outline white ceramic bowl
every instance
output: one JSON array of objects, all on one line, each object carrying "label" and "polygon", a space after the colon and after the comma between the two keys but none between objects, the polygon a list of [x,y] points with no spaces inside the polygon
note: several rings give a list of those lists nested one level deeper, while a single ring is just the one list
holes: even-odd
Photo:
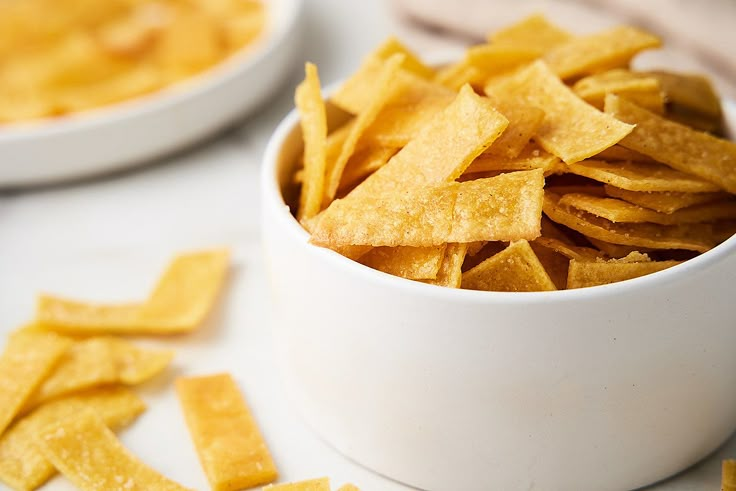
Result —
[{"label": "white ceramic bowl", "polygon": [[[273,303],[275,342],[286,385],[298,410],[319,435],[348,457],[388,477],[429,491],[478,490],[608,491],[633,489],[660,480],[690,466],[715,449],[736,429],[736,313],[733,304],[733,283],[736,276],[736,237],[683,264],[655,274],[615,284],[579,290],[533,293],[505,293],[453,290],[400,279],[365,267],[333,252],[309,245],[308,236],[289,212],[283,196],[302,146],[297,114],[293,112],[279,125],[267,148],[262,176],[264,245]],[[726,107],[733,123],[736,106]]]},{"label": "white ceramic bowl", "polygon": [[268,10],[268,25],[262,39],[202,74],[160,91],[124,102],[58,118],[0,126],[0,187],[40,184],[110,172],[159,157],[190,145],[219,130],[260,105],[281,86],[281,82],[293,67],[300,48],[302,0],[265,0]]}]

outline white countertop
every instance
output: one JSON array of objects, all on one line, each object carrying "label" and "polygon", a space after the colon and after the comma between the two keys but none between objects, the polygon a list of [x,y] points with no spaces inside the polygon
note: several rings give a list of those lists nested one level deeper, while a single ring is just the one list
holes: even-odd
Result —
[{"label": "white countertop", "polygon": [[[235,254],[235,270],[225,298],[210,322],[196,333],[163,341],[144,341],[172,346],[178,351],[174,366],[166,375],[143,387],[141,391],[150,408],[132,427],[122,433],[122,440],[143,460],[184,485],[197,489],[208,489],[180,413],[171,383],[176,375],[233,372],[256,415],[285,482],[328,475],[336,486],[349,481],[365,490],[400,490],[411,489],[378,476],[341,456],[312,434],[293,412],[282,389],[273,360],[266,289],[259,239],[259,166],[264,147],[273,128],[292,106],[293,89],[303,73],[297,66],[278,97],[232,129],[190,151],[141,169],[74,184],[26,191],[0,192],[0,332],[3,336],[32,317],[35,294],[41,290],[92,300],[121,301],[143,297],[165,263],[174,252],[212,245],[229,245]],[[338,0],[307,0],[306,22],[308,38],[304,46],[304,58],[317,63],[325,86],[348,73],[358,65],[360,58],[387,35],[400,29],[386,5],[376,2],[342,2]],[[736,456],[736,437],[707,460],[681,475],[650,489],[661,491],[719,490],[721,458]],[[42,489],[65,490],[74,488],[59,477]]]}]

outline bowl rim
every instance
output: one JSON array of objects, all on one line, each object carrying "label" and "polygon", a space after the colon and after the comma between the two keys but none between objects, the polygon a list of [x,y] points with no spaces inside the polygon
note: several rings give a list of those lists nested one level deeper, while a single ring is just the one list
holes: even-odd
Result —
[{"label": "bowl rim", "polygon": [[[502,292],[467,290],[444,287],[406,279],[373,269],[329,249],[312,245],[308,241],[309,235],[292,214],[283,197],[279,180],[279,157],[288,137],[299,126],[299,113],[294,107],[279,123],[270,138],[265,149],[261,171],[261,186],[263,213],[262,221],[269,220],[266,209],[273,210],[276,220],[272,226],[282,228],[285,236],[298,247],[304,247],[306,252],[316,261],[324,262],[325,266],[354,276],[356,281],[367,282],[381,287],[398,289],[405,293],[437,300],[475,304],[479,303],[530,304],[564,303],[599,300],[605,297],[635,293],[642,290],[650,290],[708,268],[736,253],[736,234],[712,249],[673,267],[643,276],[609,284],[576,289],[539,292]],[[736,130],[736,101],[722,99],[725,121]],[[340,80],[325,88],[322,95],[326,99],[340,85]]]},{"label": "bowl rim", "polygon": [[303,0],[263,0],[267,10],[265,29],[261,36],[252,43],[240,48],[225,58],[203,71],[151,92],[113,103],[57,117],[45,117],[0,124],[0,143],[33,140],[46,137],[86,131],[102,125],[113,125],[123,121],[129,120],[168,110],[179,105],[186,100],[203,96],[220,86],[231,82],[243,73],[254,68],[268,58],[270,54],[286,41],[300,17],[303,10]]}]

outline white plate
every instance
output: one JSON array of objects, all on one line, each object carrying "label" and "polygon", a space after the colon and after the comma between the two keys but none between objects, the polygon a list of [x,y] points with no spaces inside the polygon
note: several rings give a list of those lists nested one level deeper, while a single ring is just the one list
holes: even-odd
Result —
[{"label": "white plate", "polygon": [[206,72],[176,85],[150,95],[98,109],[64,117],[4,126],[0,126],[0,187],[42,184],[104,173],[135,165],[183,148],[217,131],[262,103],[279,88],[280,83],[293,67],[300,45],[302,0],[266,0],[269,21],[266,34],[258,44],[237,54]]}]

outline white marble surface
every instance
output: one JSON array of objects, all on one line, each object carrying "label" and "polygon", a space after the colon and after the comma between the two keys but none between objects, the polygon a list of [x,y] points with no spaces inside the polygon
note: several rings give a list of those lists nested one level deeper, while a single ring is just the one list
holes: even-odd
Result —
[{"label": "white marble surface", "polygon": [[[336,485],[351,481],[365,490],[401,490],[410,489],[376,475],[339,455],[310,432],[294,413],[282,391],[273,361],[266,288],[259,241],[259,199],[258,178],[261,155],[272,129],[292,105],[292,91],[301,74],[298,66],[278,97],[231,130],[193,150],[138,170],[73,184],[32,190],[0,192],[0,335],[9,332],[31,318],[35,294],[41,290],[96,300],[128,300],[143,296],[169,256],[177,251],[209,245],[229,245],[234,252],[236,267],[226,296],[209,323],[193,335],[146,343],[171,345],[178,351],[174,367],[165,376],[141,388],[150,410],[121,436],[125,444],[149,464],[191,488],[208,489],[188,437],[170,382],[176,375],[233,371],[255,412],[285,481],[328,475]],[[383,3],[330,0],[308,0],[306,18],[308,37],[304,45],[304,58],[317,62],[325,85],[343,76],[356,66],[361,56],[391,32],[404,32]],[[732,439],[717,454],[678,477],[653,488],[658,491],[715,490],[719,489],[721,457],[736,456],[736,439]],[[43,489],[66,490],[74,488],[58,477]]]}]

